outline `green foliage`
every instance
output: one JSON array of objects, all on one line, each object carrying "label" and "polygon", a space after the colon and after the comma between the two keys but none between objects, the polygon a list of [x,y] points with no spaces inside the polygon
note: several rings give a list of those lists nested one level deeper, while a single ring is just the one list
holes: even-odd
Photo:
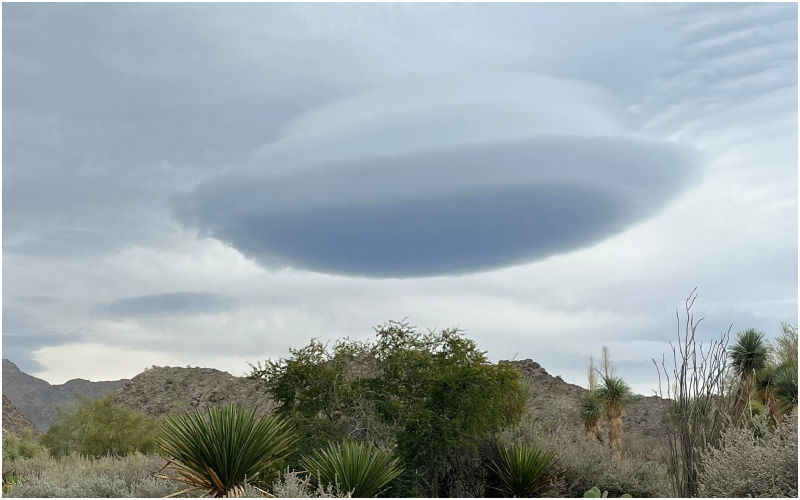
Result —
[{"label": "green foliage", "polygon": [[[602,492],[594,485],[590,490],[586,491],[583,496],[585,498],[608,498],[608,491],[606,490]],[[624,494],[619,498],[633,498],[628,494]]]},{"label": "green foliage", "polygon": [[159,422],[145,414],[121,406],[113,405],[113,395],[109,395],[94,399],[78,396],[78,407],[72,411],[65,411],[58,407],[54,423],[40,439],[41,443],[56,457],[75,453],[91,457],[99,457],[107,455],[121,456],[135,452],[147,453],[155,450],[154,436]]},{"label": "green foliage", "polygon": [[583,496],[585,498],[608,498],[608,490],[601,492],[597,487],[593,486],[590,490],[586,491]]},{"label": "green foliage", "polygon": [[[291,419],[305,437],[300,447],[306,455],[330,440],[342,441],[348,438],[388,447],[395,445],[405,473],[393,486],[393,495],[411,494],[420,483],[443,485],[452,484],[453,464],[464,457],[476,456],[478,447],[504,426],[518,419],[525,401],[525,392],[521,386],[519,374],[511,365],[493,365],[473,342],[455,328],[421,334],[404,322],[390,322],[377,328],[375,341],[362,343],[346,339],[340,341],[331,349],[315,340],[305,348],[291,351],[291,358],[252,367],[251,377],[264,380],[279,405],[278,412]],[[447,486],[437,486],[432,495],[448,495]]]},{"label": "green foliage", "polygon": [[579,402],[579,410],[582,421],[587,422],[595,422],[602,418],[603,407],[602,400],[600,399],[595,391],[589,391],[581,395]]},{"label": "green foliage", "polygon": [[30,458],[42,454],[46,455],[47,451],[44,447],[37,443],[32,429],[28,428],[23,430],[21,436],[15,436],[14,434],[3,432],[2,441],[2,456],[4,461],[8,461],[23,458]]},{"label": "green foliage", "polygon": [[776,365],[798,365],[798,328],[788,323],[781,324],[781,334],[776,338],[775,347],[773,352]]},{"label": "green foliage", "polygon": [[230,404],[222,408],[208,407],[205,416],[199,411],[178,416],[165,417],[156,440],[163,453],[172,460],[170,466],[182,476],[178,480],[188,485],[187,491],[202,491],[207,495],[222,496],[231,494],[240,495],[246,482],[266,480],[268,472],[277,471],[281,460],[290,452],[295,440],[293,430],[277,417],[272,415],[256,416],[255,410],[240,410]]},{"label": "green foliage", "polygon": [[597,389],[596,393],[599,400],[603,401],[606,406],[613,405],[620,407],[625,406],[630,400],[633,393],[623,378],[613,376],[603,377],[603,384]]},{"label": "green foliage", "polygon": [[500,459],[499,463],[493,463],[493,468],[500,478],[501,484],[500,491],[510,497],[532,497],[548,488],[557,476],[555,453],[551,451],[547,451],[528,445],[519,444],[509,447],[500,447],[498,451]]},{"label": "green foliage", "polygon": [[303,457],[302,461],[303,467],[317,478],[320,484],[326,487],[335,487],[348,492],[354,497],[360,498],[371,497],[380,494],[389,483],[401,474],[402,470],[397,459],[369,444],[346,441],[342,443],[330,443],[326,449],[319,450],[309,456]]},{"label": "green foliage", "polygon": [[754,329],[749,329],[738,333],[737,337],[737,341],[730,349],[731,364],[736,374],[741,378],[753,376],[757,372],[763,368],[769,361],[769,347],[764,338],[764,334]]},{"label": "green foliage", "polygon": [[780,404],[781,411],[785,414],[789,414],[797,407],[798,399],[798,368],[797,364],[786,364],[777,369],[775,375],[775,394]]}]

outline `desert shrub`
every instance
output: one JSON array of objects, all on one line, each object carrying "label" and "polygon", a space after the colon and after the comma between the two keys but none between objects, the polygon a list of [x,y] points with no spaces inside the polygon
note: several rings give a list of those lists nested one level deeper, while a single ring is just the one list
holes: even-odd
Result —
[{"label": "desert shrub", "polygon": [[798,497],[797,424],[796,418],[789,417],[763,438],[756,437],[749,428],[731,428],[725,433],[720,448],[711,450],[702,455],[703,467],[699,478],[700,482],[699,495],[706,497]]},{"label": "desert shrub", "polygon": [[37,442],[32,429],[23,429],[23,433],[19,436],[9,433],[3,432],[2,441],[2,456],[4,461],[15,460],[21,458],[31,458],[40,454],[47,454],[47,450]]},{"label": "desert shrub", "polygon": [[172,478],[188,486],[187,491],[202,491],[205,495],[224,496],[230,493],[241,494],[247,482],[265,481],[291,450],[296,440],[292,428],[274,415],[257,416],[254,410],[241,410],[232,405],[227,405],[223,408],[207,407],[205,416],[199,411],[182,415],[166,417],[156,439],[159,447],[170,460],[169,468],[181,476]]},{"label": "desert shrub", "polygon": [[314,340],[305,348],[291,351],[291,358],[254,366],[250,377],[263,379],[279,405],[278,411],[295,422],[300,434],[306,436],[300,447],[304,453],[309,453],[328,441],[349,439],[374,443],[382,447],[395,447],[404,469],[404,475],[393,483],[392,494],[446,496],[452,493],[449,486],[460,482],[452,476],[465,469],[452,464],[469,464],[478,457],[477,450],[490,436],[518,418],[522,411],[525,396],[518,373],[512,366],[491,364],[475,344],[455,328],[422,334],[404,322],[390,322],[376,328],[376,338],[372,343],[341,340],[331,349]]},{"label": "desert shrub", "polygon": [[276,498],[344,498],[349,496],[340,492],[335,486],[325,486],[314,482],[308,474],[292,471],[288,467],[272,485],[270,494]]},{"label": "desert shrub", "polygon": [[541,449],[551,449],[555,451],[561,475],[546,492],[546,496],[559,497],[582,497],[585,492],[596,486],[609,492],[609,496],[616,497],[627,494],[637,497],[662,497],[669,496],[670,484],[664,464],[644,457],[625,454],[618,460],[612,460],[610,448],[595,440],[589,441],[583,436],[577,436],[545,431],[531,419],[525,419],[518,425],[504,431],[498,438],[500,444],[510,446],[514,443],[525,443]]},{"label": "desert shrub", "polygon": [[57,457],[76,453],[92,457],[99,457],[107,455],[122,456],[134,452],[147,453],[155,450],[154,437],[159,421],[147,415],[113,403],[113,395],[109,395],[94,399],[78,396],[78,406],[69,412],[58,407],[54,423],[40,439],[41,443],[46,446],[52,455]]},{"label": "desert shrub", "polygon": [[9,497],[109,497],[152,498],[168,496],[176,491],[173,485],[166,481],[154,478],[153,474],[165,464],[164,460],[156,455],[142,455],[137,453],[123,457],[106,457],[94,459],[75,454],[55,459],[42,454],[32,458],[3,462],[3,475],[16,476],[17,480],[3,495]]},{"label": "desert shrub", "polygon": [[319,450],[302,460],[304,468],[317,478],[318,482],[326,487],[335,487],[348,492],[354,497],[361,498],[375,496],[382,492],[391,481],[401,474],[402,470],[397,459],[392,457],[390,453],[382,451],[369,444],[346,441],[340,444],[331,442],[326,449]]}]

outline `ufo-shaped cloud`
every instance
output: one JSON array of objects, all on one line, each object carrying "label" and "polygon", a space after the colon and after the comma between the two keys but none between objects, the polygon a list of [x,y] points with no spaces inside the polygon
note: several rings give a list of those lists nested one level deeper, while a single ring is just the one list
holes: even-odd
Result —
[{"label": "ufo-shaped cloud", "polygon": [[194,191],[174,200],[176,218],[268,265],[286,264],[322,272],[383,277],[402,277],[471,272],[526,262],[589,245],[618,232],[659,209],[687,185],[695,171],[691,153],[674,144],[646,140],[626,132],[611,99],[595,87],[569,80],[518,74],[490,74],[379,90],[319,108],[290,124],[284,137],[253,152],[251,164],[201,185]]}]

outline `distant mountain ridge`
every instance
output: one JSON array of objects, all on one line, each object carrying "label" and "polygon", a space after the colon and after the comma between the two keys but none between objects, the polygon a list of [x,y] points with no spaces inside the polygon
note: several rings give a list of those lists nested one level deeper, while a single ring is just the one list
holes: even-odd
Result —
[{"label": "distant mountain ridge", "polygon": [[[173,411],[193,410],[230,403],[264,412],[272,410],[276,405],[262,381],[232,375],[226,372],[210,368],[155,367],[148,369],[129,380],[105,382],[92,382],[76,379],[61,385],[52,385],[22,372],[11,362],[3,360],[3,390],[10,401],[43,432],[49,427],[56,405],[68,402],[75,393],[94,397],[113,392],[115,403],[161,418]],[[500,361],[515,367],[523,377],[531,381],[531,399],[527,409],[548,431],[565,433],[569,435],[583,435],[583,428],[578,412],[578,399],[587,389],[566,382],[560,377],[551,375],[538,363],[527,359],[516,361]],[[653,396],[649,397],[637,395],[623,411],[624,438],[626,443],[647,449],[656,449],[663,445],[661,398]],[[603,423],[604,439],[607,432]]]},{"label": "distant mountain ridge", "polygon": [[125,383],[127,379],[94,382],[82,379],[72,379],[63,384],[53,385],[41,379],[32,376],[20,370],[14,363],[7,359],[3,359],[2,382],[2,393],[19,412],[32,422],[37,430],[44,432],[50,427],[55,416],[55,407],[67,405],[74,401],[74,396],[79,395],[91,397],[106,395]]}]

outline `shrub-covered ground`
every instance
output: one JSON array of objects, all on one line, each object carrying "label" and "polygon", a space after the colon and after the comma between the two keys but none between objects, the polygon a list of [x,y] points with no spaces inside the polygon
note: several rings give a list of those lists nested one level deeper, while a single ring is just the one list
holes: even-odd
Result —
[{"label": "shrub-covered ground", "polygon": [[[472,497],[521,496],[582,497],[588,492],[616,497],[666,497],[675,495],[675,475],[665,449],[625,440],[624,427],[607,436],[595,434],[592,418],[618,418],[627,400],[625,382],[605,376],[596,390],[593,414],[579,413],[577,397],[574,414],[564,413],[563,419],[583,419],[586,433],[541,425],[529,408],[530,385],[508,364],[494,364],[456,329],[421,333],[404,323],[392,322],[377,329],[374,342],[342,340],[330,347],[315,341],[291,352],[289,358],[254,366],[251,377],[264,385],[278,406],[271,416],[235,406],[156,418],[116,405],[110,397],[81,400],[70,412],[60,411],[52,428],[45,434],[3,435],[3,493],[10,497],[127,497],[200,496],[343,497],[354,494],[409,497]],[[796,329],[787,329],[780,339],[790,348],[772,352],[757,333],[740,334],[733,357],[742,367],[732,380],[735,424],[726,424],[718,442],[692,457],[699,496],[732,497],[797,497],[797,420]],[[613,398],[609,397],[610,380],[619,387]],[[178,471],[189,481],[176,481]],[[747,341],[759,349],[744,348]],[[610,447],[613,438],[622,447]]]}]

